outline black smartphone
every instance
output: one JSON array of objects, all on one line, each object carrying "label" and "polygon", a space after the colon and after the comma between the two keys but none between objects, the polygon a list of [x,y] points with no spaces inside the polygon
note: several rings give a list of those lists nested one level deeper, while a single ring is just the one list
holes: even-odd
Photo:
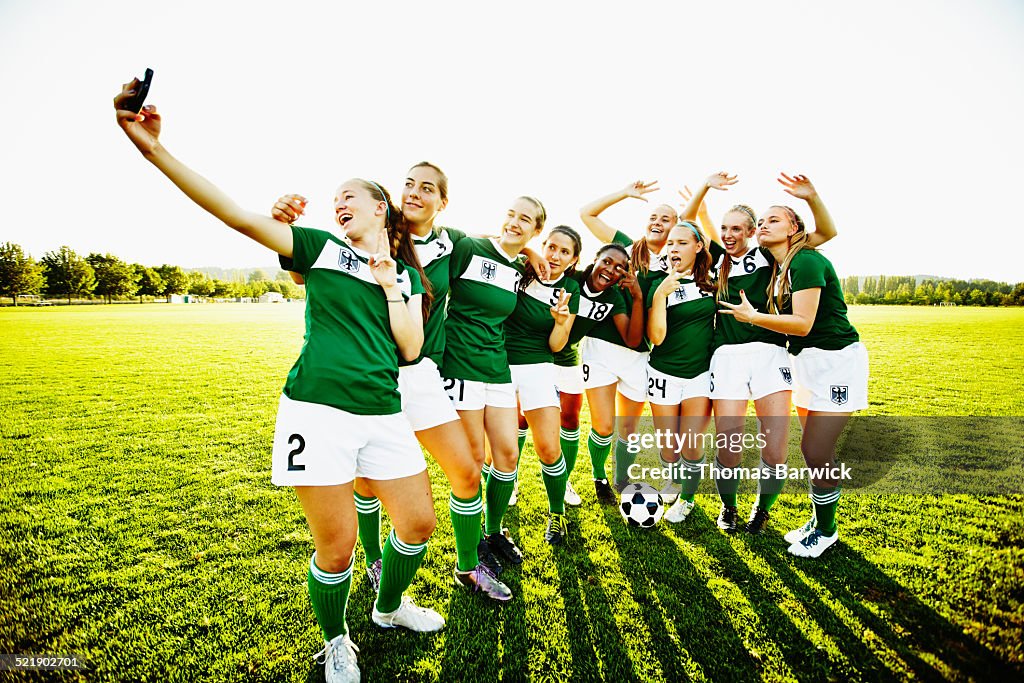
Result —
[{"label": "black smartphone", "polygon": [[148,94],[154,71],[150,68],[146,68],[144,79],[139,82],[135,91],[135,95],[129,98],[123,102],[123,108],[134,112],[139,113],[143,105]]}]

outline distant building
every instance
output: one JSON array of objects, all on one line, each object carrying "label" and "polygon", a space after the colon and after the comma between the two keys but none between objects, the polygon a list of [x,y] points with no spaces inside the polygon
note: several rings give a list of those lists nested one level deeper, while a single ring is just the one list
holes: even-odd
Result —
[{"label": "distant building", "polygon": [[279,303],[283,302],[284,298],[282,294],[278,292],[268,292],[259,297],[259,303]]}]

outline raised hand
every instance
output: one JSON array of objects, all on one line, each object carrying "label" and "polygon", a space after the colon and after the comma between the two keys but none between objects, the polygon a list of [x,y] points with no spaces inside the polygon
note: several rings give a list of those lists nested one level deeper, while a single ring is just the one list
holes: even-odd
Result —
[{"label": "raised hand", "polygon": [[817,197],[817,192],[810,180],[805,175],[798,175],[790,176],[784,173],[780,173],[780,177],[776,180],[783,185],[786,192],[791,195],[809,202],[813,199]]},{"label": "raised hand", "polygon": [[272,208],[271,215],[277,221],[290,224],[296,221],[304,212],[307,201],[303,196],[295,194],[288,194],[279,198]]},{"label": "raised hand", "polygon": [[646,182],[639,180],[625,187],[623,191],[627,197],[640,199],[646,202],[648,199],[643,195],[660,190],[657,186],[657,181]]},{"label": "raised hand", "polygon": [[563,325],[568,319],[571,314],[569,303],[572,294],[564,289],[559,294],[559,298],[558,303],[550,308],[551,314],[555,321],[556,325]]},{"label": "raised hand", "polygon": [[151,153],[157,148],[161,125],[161,120],[154,105],[145,105],[138,114],[121,106],[127,99],[134,96],[139,83],[139,79],[135,78],[130,82],[122,85],[122,91],[113,100],[118,124],[143,155]]},{"label": "raised hand", "polygon": [[705,181],[705,182],[709,188],[713,188],[719,190],[725,190],[730,186],[736,184],[739,178],[735,175],[730,176],[726,171],[722,171],[709,175]]},{"label": "raised hand", "polygon": [[391,257],[387,231],[382,229],[379,235],[376,253],[370,257],[368,261],[373,277],[382,288],[386,289],[397,286],[397,264]]},{"label": "raised hand", "polygon": [[743,290],[740,293],[741,302],[738,304],[732,304],[726,301],[719,301],[719,305],[727,307],[726,309],[720,309],[719,313],[726,315],[732,315],[739,322],[748,323],[752,323],[753,319],[757,312],[747,299]]},{"label": "raised hand", "polygon": [[643,293],[635,274],[630,273],[623,276],[619,284],[620,288],[627,290],[631,295],[634,301],[643,299]]}]

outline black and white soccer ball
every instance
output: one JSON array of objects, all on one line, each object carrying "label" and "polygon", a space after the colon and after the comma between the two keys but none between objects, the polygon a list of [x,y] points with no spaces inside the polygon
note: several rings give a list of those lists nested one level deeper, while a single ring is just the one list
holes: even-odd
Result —
[{"label": "black and white soccer ball", "polygon": [[643,483],[629,484],[621,493],[620,512],[628,525],[649,528],[654,526],[662,517],[664,513],[664,506],[659,491],[649,484]]}]

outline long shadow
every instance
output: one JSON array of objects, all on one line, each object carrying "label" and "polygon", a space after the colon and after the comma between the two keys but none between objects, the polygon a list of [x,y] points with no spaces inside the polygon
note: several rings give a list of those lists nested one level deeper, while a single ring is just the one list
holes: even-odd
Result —
[{"label": "long shadow", "polygon": [[[840,543],[817,561],[802,561],[787,554],[785,541],[780,537],[769,543],[751,543],[752,548],[769,564],[794,595],[804,603],[812,617],[834,636],[834,627],[846,628],[835,614],[792,568],[795,563],[811,578],[823,585],[837,601],[889,648],[898,654],[915,676],[927,680],[946,680],[948,675],[921,656],[927,653],[964,677],[995,680],[1018,680],[1022,672],[1009,665],[920,600],[850,546]],[[867,651],[861,635],[852,642],[843,640],[844,647],[853,646]],[[884,616],[880,616],[865,606],[865,599],[883,608]]]}]

